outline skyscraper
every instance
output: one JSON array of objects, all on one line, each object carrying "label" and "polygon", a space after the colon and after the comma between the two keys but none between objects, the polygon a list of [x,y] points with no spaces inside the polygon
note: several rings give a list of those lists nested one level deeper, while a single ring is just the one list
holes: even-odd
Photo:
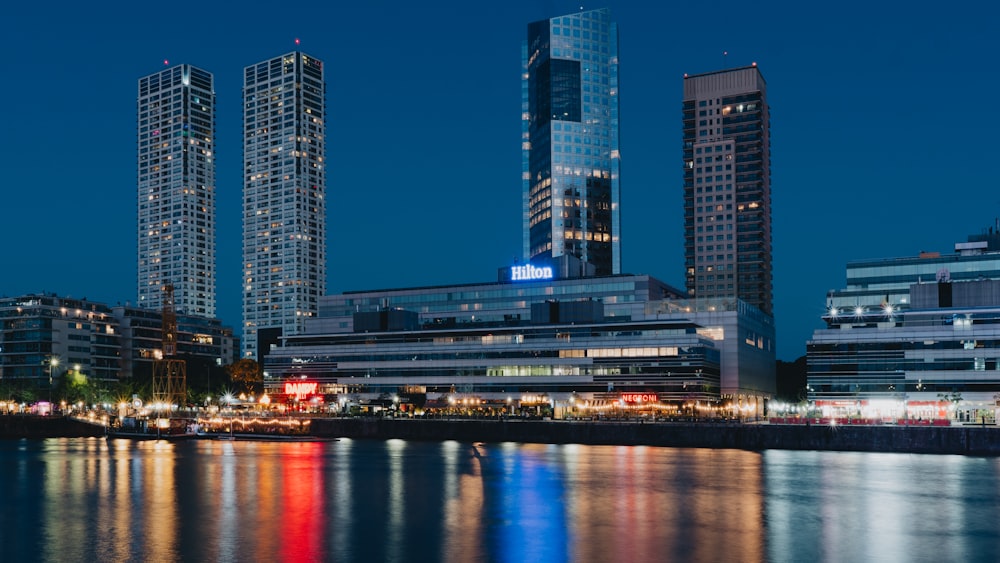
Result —
[{"label": "skyscraper", "polygon": [[765,81],[755,64],[751,66],[685,77],[683,89],[683,144],[686,288],[691,297],[717,298],[736,297],[772,315],[772,261],[769,115]]},{"label": "skyscraper", "polygon": [[326,292],[326,265],[325,83],[322,62],[301,52],[292,52],[245,68],[243,94],[244,101],[243,284],[243,357],[258,358],[258,331],[269,328],[287,335],[300,333],[306,318],[317,315],[319,298]]},{"label": "skyscraper", "polygon": [[173,284],[177,312],[213,318],[216,313],[215,167],[215,97],[212,73],[183,63],[139,79],[138,83],[137,188],[137,292],[138,306],[146,308],[161,308],[163,299],[163,286]]},{"label": "skyscraper", "polygon": [[620,244],[618,52],[618,32],[608,9],[597,9],[535,22],[528,25],[527,39],[522,46],[522,154],[523,256],[528,260],[569,254],[593,264],[598,275],[620,274]]}]

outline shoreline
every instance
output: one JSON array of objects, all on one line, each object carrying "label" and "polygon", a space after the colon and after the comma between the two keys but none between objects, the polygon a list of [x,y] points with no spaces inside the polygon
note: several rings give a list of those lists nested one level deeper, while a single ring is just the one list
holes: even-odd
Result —
[{"label": "shoreline", "polygon": [[[944,455],[1000,456],[1000,428],[985,426],[883,426],[752,424],[699,422],[540,421],[511,419],[431,420],[364,418],[311,418],[311,437],[320,441],[332,441],[337,438],[387,440],[396,439],[427,441],[498,442],[672,447],[691,448],[737,449],[759,451],[767,449],[939,454]],[[105,436],[104,427],[64,417],[0,416],[0,439],[27,439],[101,437]]]},{"label": "shoreline", "polygon": [[946,454],[951,455],[1000,456],[1000,429],[993,427],[967,426],[864,426],[749,424],[732,423],[543,421],[501,420],[425,420],[352,418],[348,419],[314,419],[311,428],[313,435],[365,439],[399,439],[429,441],[455,440],[465,442],[516,442],[533,443],[675,447],[722,448],[758,451],[772,449]]}]

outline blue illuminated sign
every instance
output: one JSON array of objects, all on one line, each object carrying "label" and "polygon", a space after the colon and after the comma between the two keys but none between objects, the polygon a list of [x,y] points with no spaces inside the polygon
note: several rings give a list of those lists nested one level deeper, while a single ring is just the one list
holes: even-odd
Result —
[{"label": "blue illuminated sign", "polygon": [[518,281],[541,280],[551,280],[554,276],[552,267],[536,267],[530,264],[511,266],[511,281]]}]

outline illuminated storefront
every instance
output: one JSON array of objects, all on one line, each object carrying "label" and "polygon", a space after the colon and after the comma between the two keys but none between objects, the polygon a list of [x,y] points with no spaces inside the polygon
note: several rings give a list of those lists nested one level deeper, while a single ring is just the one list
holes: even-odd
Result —
[{"label": "illuminated storefront", "polygon": [[[607,410],[657,410],[655,404],[693,413],[733,402],[733,397],[756,397],[759,405],[774,392],[774,331],[771,317],[738,300],[686,300],[679,291],[647,275],[572,277],[558,264],[501,269],[495,283],[352,292],[322,298],[319,318],[308,322],[306,334],[287,336],[267,356],[264,367],[266,386],[304,378],[339,385],[343,390],[335,400],[345,410],[412,412],[417,411],[495,415],[500,413],[558,417]],[[647,398],[643,403],[621,400],[624,392]],[[545,398],[533,403],[524,397]]]},{"label": "illuminated storefront", "polygon": [[807,407],[813,415],[867,420],[918,423],[936,420],[950,420],[957,423],[995,423],[1000,399],[1000,279],[1000,234],[989,233],[956,245],[956,254],[922,253],[918,257],[859,262],[848,265],[848,288],[830,293],[824,321],[827,327],[816,331],[807,345]]}]

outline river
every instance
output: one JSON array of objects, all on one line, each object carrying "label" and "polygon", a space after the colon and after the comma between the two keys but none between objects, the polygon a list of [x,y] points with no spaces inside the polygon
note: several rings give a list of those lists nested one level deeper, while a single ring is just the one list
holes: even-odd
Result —
[{"label": "river", "polygon": [[232,561],[501,561],[505,562],[618,561],[1000,561],[1000,459],[934,455],[767,450],[763,452],[645,447],[348,440],[300,443],[201,441],[177,442],[81,439],[0,440],[0,561]]}]

